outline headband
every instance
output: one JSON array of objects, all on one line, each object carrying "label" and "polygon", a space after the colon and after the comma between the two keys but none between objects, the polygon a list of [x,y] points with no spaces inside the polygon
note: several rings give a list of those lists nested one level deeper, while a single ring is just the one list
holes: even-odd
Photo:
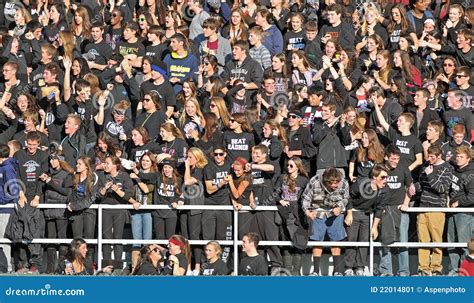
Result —
[{"label": "headband", "polygon": [[234,161],[239,163],[240,164],[244,167],[245,167],[248,162],[244,159],[240,157],[236,157]]},{"label": "headband", "polygon": [[185,247],[184,246],[184,244],[178,240],[174,238],[170,238],[168,241],[173,244],[180,247],[181,248]]}]

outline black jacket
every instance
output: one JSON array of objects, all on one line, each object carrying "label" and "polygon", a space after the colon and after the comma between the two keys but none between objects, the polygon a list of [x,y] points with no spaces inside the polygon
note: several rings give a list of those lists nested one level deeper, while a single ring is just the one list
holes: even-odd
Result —
[{"label": "black jacket", "polygon": [[348,126],[341,127],[340,123],[336,122],[334,126],[330,127],[321,119],[316,119],[313,125],[313,144],[318,147],[317,165],[317,169],[325,169],[331,167],[342,168],[348,166],[348,154],[344,147],[352,143],[349,128]]}]

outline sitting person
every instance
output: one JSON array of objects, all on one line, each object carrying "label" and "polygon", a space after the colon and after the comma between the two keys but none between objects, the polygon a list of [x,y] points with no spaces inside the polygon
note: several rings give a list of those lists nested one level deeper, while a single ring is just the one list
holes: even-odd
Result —
[{"label": "sitting person", "polygon": [[137,264],[132,273],[132,275],[160,275],[163,269],[161,263],[162,259],[163,260],[159,246],[155,244],[144,245],[140,251],[140,259]]}]

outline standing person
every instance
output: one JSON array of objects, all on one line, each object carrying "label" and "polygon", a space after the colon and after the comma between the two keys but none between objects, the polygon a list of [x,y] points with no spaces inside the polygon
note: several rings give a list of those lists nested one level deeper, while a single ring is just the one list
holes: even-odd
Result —
[{"label": "standing person", "polygon": [[167,205],[170,209],[159,209],[153,212],[153,218],[155,234],[155,238],[160,240],[165,239],[176,233],[176,230],[178,218],[176,209],[180,206],[184,205],[182,190],[182,180],[175,168],[175,162],[171,159],[167,159],[160,162],[161,167],[161,171],[146,174],[142,172],[137,176],[144,182],[148,184],[153,184],[155,189],[154,198],[154,205]]},{"label": "standing person", "polygon": [[287,133],[288,137],[288,145],[284,147],[283,151],[285,156],[286,160],[290,159],[294,157],[298,157],[302,159],[306,171],[310,171],[310,165],[309,161],[316,155],[317,151],[315,147],[312,142],[311,134],[308,128],[302,126],[302,113],[298,110],[293,110],[288,113],[288,120],[289,128]]},{"label": "standing person", "polygon": [[[136,172],[149,173],[154,173],[158,171],[156,159],[153,153],[148,151],[141,156],[134,172],[130,174],[131,179],[136,182],[134,196],[129,201],[135,209],[131,211],[131,221],[132,235],[134,240],[152,240],[152,211],[148,210],[139,210],[142,205],[151,205],[153,201],[154,185],[152,184],[146,184],[139,179]],[[131,259],[132,263],[132,272],[137,265],[140,255],[140,244],[133,244],[132,253]]]},{"label": "standing person", "polygon": [[155,126],[165,123],[167,118],[166,114],[162,111],[161,100],[159,94],[155,91],[150,91],[144,95],[141,103],[142,105],[142,109],[138,110],[137,116],[135,120],[135,127],[143,127],[147,130],[150,137],[153,141],[157,138],[159,134],[159,129]]},{"label": "standing person", "polygon": [[[96,215],[97,217],[96,210],[88,208],[99,198],[99,192],[98,177],[94,172],[91,159],[83,156],[78,159],[75,173],[73,177],[73,185],[72,192],[68,200],[67,215],[72,231],[73,238],[83,237],[88,239],[92,239],[95,237]],[[91,262],[94,258],[94,246],[89,246],[87,257]]]},{"label": "standing person", "polygon": [[[42,174],[47,172],[48,168],[48,154],[38,148],[40,143],[40,137],[36,130],[26,135],[26,149],[18,150],[13,157],[18,161],[19,173],[19,179],[26,186],[20,189],[18,202],[19,208],[15,210],[10,219],[5,236],[15,241],[19,240],[41,238],[42,232],[43,216],[37,206],[43,202],[43,183],[38,179]],[[21,244],[17,244],[18,260],[17,270],[23,271],[27,270],[32,273],[39,273],[39,269],[42,261],[42,255],[41,244],[31,244],[25,245]],[[20,217],[28,218],[26,222],[19,222]]]},{"label": "standing person", "polygon": [[466,130],[466,138],[469,142],[473,138],[474,130],[474,118],[471,111],[465,109],[463,102],[465,94],[462,90],[450,89],[447,95],[447,104],[449,109],[443,112],[443,121],[447,127],[446,126],[446,131],[448,138],[453,136],[452,128],[457,124],[461,124],[465,126]]},{"label": "standing person", "polygon": [[383,146],[378,139],[377,135],[373,129],[367,129],[362,133],[361,144],[357,148],[354,153],[350,161],[349,166],[349,178],[351,182],[355,182],[356,178],[365,178],[369,176],[370,172],[375,165],[383,162],[384,154]]},{"label": "standing person", "polygon": [[245,115],[240,113],[233,113],[229,121],[229,125],[230,131],[224,132],[223,139],[223,143],[226,148],[230,160],[235,160],[238,156],[246,159],[250,159],[250,151],[255,144],[255,140],[252,129]]},{"label": "standing person", "polygon": [[[420,207],[438,207],[440,208],[448,206],[448,196],[449,190],[453,177],[453,169],[451,165],[443,160],[441,148],[436,145],[428,147],[428,162],[422,167],[419,181],[416,185],[417,191],[421,191],[420,203]],[[417,226],[419,242],[442,242],[445,219],[445,212],[437,212],[419,213],[417,219]],[[418,274],[424,276],[437,276],[442,275],[442,248],[434,248],[430,256],[430,248],[418,248],[418,254],[419,259],[418,268]]]},{"label": "standing person", "polygon": [[[18,181],[18,164],[17,160],[10,156],[10,147],[6,144],[0,143],[0,175],[3,176],[0,180],[0,205],[18,202],[18,196],[13,189],[19,188],[20,184]],[[12,210],[10,209],[0,209],[0,237],[3,238]],[[7,270],[9,273],[12,269],[11,256],[11,248],[10,244],[1,244],[0,249],[4,252],[7,259]]]},{"label": "standing person", "polygon": [[[275,175],[275,167],[268,159],[268,148],[263,145],[257,145],[252,148],[252,163],[246,165],[246,170],[251,170],[252,174],[252,181],[254,201],[255,207],[262,206],[276,206],[276,196],[274,193],[274,189],[275,181],[278,176]],[[256,222],[258,229],[258,233],[262,240],[269,241],[278,241],[279,236],[277,222],[281,221],[279,214],[272,211],[258,211],[256,214]],[[268,246],[266,250],[273,270],[279,269],[283,264],[283,262],[279,247],[275,246]]]},{"label": "standing person", "polygon": [[165,254],[166,258],[162,275],[182,276],[186,275],[190,261],[190,248],[189,243],[187,239],[180,235],[172,235],[168,241],[168,249]]},{"label": "standing person", "polygon": [[335,39],[343,49],[350,49],[354,47],[355,33],[353,27],[349,24],[342,21],[342,8],[340,4],[331,4],[326,9],[326,14],[329,25],[324,25],[319,32],[318,37],[322,44],[326,44],[329,39]]},{"label": "standing person", "polygon": [[[187,153],[187,157],[185,161],[184,186],[184,201],[185,205],[204,205],[205,203],[203,179],[204,169],[208,164],[208,160],[202,150],[196,147],[191,147]],[[202,240],[202,225],[201,225],[203,210],[189,210],[180,212],[180,230],[184,237],[191,240]],[[201,269],[201,264],[202,249],[198,246],[194,246],[193,250],[193,254],[195,261],[195,268],[193,271],[193,275],[197,275]]]},{"label": "standing person", "polygon": [[206,256],[206,263],[202,264],[201,269],[199,275],[206,276],[216,276],[227,275],[228,272],[226,264],[221,260],[220,256],[222,252],[222,249],[220,245],[217,241],[211,241],[206,244],[204,251]]},{"label": "standing person", "polygon": [[[350,198],[347,207],[347,213],[345,218],[345,222],[347,226],[347,240],[365,242],[369,241],[370,231],[370,214],[374,212],[376,206],[384,200],[389,198],[389,190],[386,186],[388,174],[387,169],[381,164],[377,164],[371,170],[369,176],[358,178],[356,182],[351,185],[350,190]],[[364,247],[351,248],[351,247],[346,249],[345,254],[345,263],[346,269],[344,273],[345,276],[363,276],[367,262],[368,249]]]},{"label": "standing person", "polygon": [[266,8],[258,9],[255,15],[255,24],[262,27],[266,34],[263,44],[270,51],[271,57],[283,51],[284,44],[283,43],[283,37],[281,32],[278,28],[272,21],[272,15],[270,11]]},{"label": "standing person", "polygon": [[159,150],[159,154],[157,154],[157,159],[158,163],[165,159],[174,160],[178,169],[182,169],[184,164],[188,147],[181,132],[172,122],[167,122],[162,124],[160,128],[160,135],[161,139],[158,150]]},{"label": "standing person", "polygon": [[[213,160],[204,168],[205,202],[206,205],[231,205],[229,188],[224,178],[231,173],[231,162],[227,158],[226,148],[216,145],[213,149]],[[204,210],[202,218],[202,234],[204,240],[232,240],[232,211]],[[229,257],[230,248],[225,246],[222,256],[223,261],[226,262]]]},{"label": "standing person", "polygon": [[258,253],[257,249],[260,238],[256,233],[251,232],[245,234],[242,239],[242,249],[246,256],[240,261],[238,273],[239,275],[248,276],[261,276],[268,275],[268,267],[266,259]]},{"label": "standing person", "polygon": [[[288,161],[287,167],[287,171],[284,175],[280,176],[275,186],[277,190],[281,190],[280,198],[278,208],[283,220],[282,224],[284,239],[292,241],[294,246],[298,243],[297,234],[298,230],[307,228],[301,203],[301,196],[309,180],[307,173],[300,158],[294,157]],[[283,247],[283,266],[291,272],[295,277],[300,275],[302,260],[301,262],[302,252],[299,247]]]},{"label": "standing person", "polygon": [[229,61],[231,53],[231,45],[228,39],[222,37],[219,31],[219,23],[216,19],[210,18],[205,20],[203,24],[203,34],[205,39],[200,43],[199,50],[201,54],[201,57],[205,57],[207,55],[212,55],[216,56],[218,62],[219,68],[220,73],[228,60]]},{"label": "standing person", "polygon": [[[66,204],[68,198],[71,193],[73,185],[72,174],[74,173],[74,169],[64,161],[64,157],[60,151],[51,154],[49,158],[50,168],[48,172],[39,176],[39,179],[45,183],[45,202],[53,204]],[[65,215],[65,209],[45,209],[43,213],[46,223],[46,227],[47,237],[51,239],[60,238],[58,239],[63,239],[67,238],[67,233],[68,221]],[[56,272],[55,263],[57,247],[55,245],[47,246],[47,266],[46,273],[51,274]],[[65,258],[67,250],[67,246],[59,245],[59,260]]]},{"label": "standing person", "polygon": [[[104,170],[106,174],[102,182],[104,185],[100,188],[99,193],[102,199],[100,204],[113,205],[128,204],[129,199],[132,197],[134,188],[133,182],[130,178],[128,174],[121,170],[121,162],[119,158],[113,155],[106,158]],[[123,209],[108,209],[103,211],[103,239],[122,239],[124,227],[127,216],[127,210]],[[123,245],[118,244],[111,245],[103,245],[103,257],[105,265],[112,265],[117,269],[122,269],[122,261]],[[111,258],[112,248],[114,251],[114,259]]]},{"label": "standing person", "polygon": [[170,41],[171,53],[167,54],[163,60],[163,61],[167,66],[167,73],[169,77],[169,82],[173,85],[175,94],[179,93],[182,89],[182,84],[186,78],[192,77],[197,80],[198,63],[198,59],[191,53],[190,53],[185,49],[189,49],[188,43],[186,38],[183,34],[177,33],[172,36]]},{"label": "standing person", "polygon": [[[238,222],[238,237],[241,238],[246,233],[255,230],[255,214],[252,212],[240,210],[245,206],[249,206],[254,207],[254,200],[252,188],[252,175],[249,171],[245,171],[245,168],[248,163],[246,159],[240,157],[236,157],[232,165],[233,174],[227,175],[224,179],[229,185],[231,196],[231,200],[235,210],[239,211]],[[236,179],[234,180],[234,175]]]},{"label": "standing person", "polygon": [[263,40],[266,34],[260,26],[255,26],[250,30],[249,39],[250,45],[253,47],[249,49],[249,53],[250,57],[256,61],[261,67],[264,70],[268,69],[272,65],[271,55],[268,49],[263,44]]},{"label": "standing person", "polygon": [[[322,175],[315,175],[309,182],[302,195],[302,204],[306,215],[312,222],[312,232],[310,239],[316,241],[324,241],[327,235],[330,241],[341,241],[347,236],[343,225],[344,221],[344,214],[349,197],[349,186],[347,181],[343,179],[341,172],[335,168],[327,168]],[[334,261],[334,269],[333,276],[343,276],[344,264],[340,247],[331,247],[331,251]],[[320,261],[323,251],[322,247],[313,247],[313,263],[314,267],[312,275],[318,276],[320,269]]]},{"label": "standing person", "polygon": [[[403,167],[399,165],[401,154],[400,150],[394,145],[392,144],[387,147],[385,153],[385,164],[388,169],[387,187],[390,189],[390,205],[400,205],[401,215],[399,231],[400,231],[400,242],[408,242],[408,234],[410,219],[409,213],[405,212],[410,205],[410,197],[408,194],[408,189],[412,186],[413,180],[410,172],[407,167]],[[398,250],[398,276],[410,276],[409,259],[409,252],[407,247],[400,247]],[[388,249],[384,251],[387,262],[385,268],[390,269],[391,268],[391,256],[392,250]]]},{"label": "standing person", "polygon": [[109,44],[103,39],[104,35],[104,26],[100,23],[93,23],[91,29],[91,33],[92,41],[85,46],[83,56],[87,61],[89,69],[94,70],[98,73],[106,69],[108,60],[113,56],[113,50]]},{"label": "standing person", "polygon": [[[456,159],[455,157],[456,167],[453,176],[451,191],[451,198],[449,206],[453,208],[460,207],[474,207],[474,181],[471,176],[474,174],[473,154],[471,148],[464,146],[456,148]],[[462,213],[456,213],[448,218],[448,242],[466,242],[471,238],[474,233],[474,220],[472,214]],[[449,248],[448,251],[450,262],[449,271],[449,275],[454,275],[458,273],[459,264],[467,255],[467,249],[463,249],[461,253],[457,248]]]},{"label": "standing person", "polygon": [[465,139],[466,133],[466,127],[462,124],[456,124],[452,129],[452,134],[453,132],[452,138],[445,142],[441,146],[443,153],[445,161],[451,162],[455,163],[455,151],[457,147],[464,146],[471,147],[471,144]]}]

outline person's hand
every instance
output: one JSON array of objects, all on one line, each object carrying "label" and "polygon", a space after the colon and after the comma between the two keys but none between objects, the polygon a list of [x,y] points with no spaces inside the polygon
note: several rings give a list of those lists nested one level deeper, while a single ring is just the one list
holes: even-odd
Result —
[{"label": "person's hand", "polygon": [[4,106],[2,109],[3,112],[6,117],[12,120],[16,118],[14,113],[13,113],[12,109],[8,108],[10,107]]},{"label": "person's hand", "polygon": [[232,175],[228,174],[230,175],[226,175],[224,178],[224,181],[228,183],[229,182],[233,180]]},{"label": "person's hand", "polygon": [[335,216],[339,216],[341,213],[341,209],[340,207],[336,207],[332,209],[332,211]]},{"label": "person's hand", "polygon": [[133,179],[138,179],[139,178],[137,174],[135,172],[131,172],[133,173],[130,173],[130,178]]},{"label": "person's hand", "polygon": [[64,271],[66,275],[72,275],[73,273],[72,264],[71,264],[65,268]]},{"label": "person's hand", "polygon": [[290,205],[290,202],[284,200],[280,200],[279,202],[282,206],[287,207]]},{"label": "person's hand", "polygon": [[324,44],[326,44],[329,39],[331,39],[331,35],[330,34],[326,34],[325,36],[321,38],[321,42]]},{"label": "person's hand", "polygon": [[372,229],[373,240],[376,240],[378,237],[378,228],[374,227]]},{"label": "person's hand", "polygon": [[158,163],[160,163],[164,160],[170,158],[172,158],[171,155],[164,153],[157,155],[156,158]]},{"label": "person's hand", "polygon": [[408,194],[411,198],[412,197],[416,194],[416,189],[414,184],[412,183],[408,188]]},{"label": "person's hand", "polygon": [[305,213],[307,217],[311,219],[312,220],[314,220],[316,217],[316,212],[307,210]]},{"label": "person's hand", "polygon": [[351,212],[349,212],[348,214],[347,212],[344,222],[347,226],[351,226],[353,222],[353,216]]},{"label": "person's hand", "polygon": [[436,80],[441,81],[447,83],[449,83],[449,79],[447,77],[444,73],[442,73],[436,77]]},{"label": "person's hand", "polygon": [[427,46],[428,42],[425,40],[420,40],[419,43],[419,47],[427,47],[428,45]]},{"label": "person's hand", "polygon": [[448,29],[452,28],[454,24],[453,23],[449,18],[446,22],[446,28]]},{"label": "person's hand", "polygon": [[123,132],[122,131],[119,135],[119,140],[122,141],[126,141],[127,139],[127,135]]},{"label": "person's hand", "polygon": [[257,207],[257,206],[254,201],[251,201],[250,204],[251,209],[256,209]]},{"label": "person's hand", "polygon": [[107,190],[113,185],[113,182],[112,181],[108,181],[108,183],[107,181],[104,188]]},{"label": "person's hand", "polygon": [[20,207],[20,208],[24,208],[26,204],[27,200],[25,195],[24,194],[20,194],[19,198],[18,203]]},{"label": "person's hand", "polygon": [[190,138],[195,140],[199,138],[199,132],[195,129],[193,129],[189,131],[189,136]]},{"label": "person's hand", "polygon": [[246,163],[245,167],[245,171],[248,172],[252,170],[251,165],[250,163]]},{"label": "person's hand", "polygon": [[279,135],[279,129],[276,129],[272,130],[272,135],[278,137]]},{"label": "person's hand", "polygon": [[48,180],[48,175],[45,173],[44,173],[40,175],[39,178],[41,181],[46,182],[47,178]]},{"label": "person's hand", "polygon": [[140,210],[139,209],[141,205],[139,202],[135,201],[134,201],[132,205],[134,206],[132,207],[136,210]]},{"label": "person's hand", "polygon": [[433,167],[434,166],[430,165],[426,167],[424,171],[426,175],[428,175],[432,173],[433,171]]},{"label": "person's hand", "polygon": [[30,201],[30,206],[36,208],[39,204],[39,198],[33,198],[31,202]]},{"label": "person's hand", "polygon": [[287,157],[291,159],[294,155],[293,151],[289,151],[285,154],[287,154]]},{"label": "person's hand", "polygon": [[173,209],[177,209],[178,208],[178,204],[176,202],[172,202],[171,205],[171,206]]},{"label": "person's hand", "polygon": [[364,65],[367,67],[369,67],[371,64],[372,63],[370,59],[367,59],[363,60]]},{"label": "person's hand", "polygon": [[120,188],[117,184],[116,184],[115,183],[111,185],[111,187],[112,191],[116,192],[121,189]]},{"label": "person's hand", "polygon": [[406,212],[408,210],[409,206],[405,204],[401,204],[403,205],[399,205],[400,212],[401,211]]},{"label": "person's hand", "polygon": [[459,202],[457,201],[453,202],[449,205],[449,207],[454,208],[460,207],[459,206]]},{"label": "person's hand", "polygon": [[323,57],[322,55],[323,67],[326,68],[330,68],[332,64],[331,60],[328,56],[324,55]]},{"label": "person's hand", "polygon": [[349,175],[349,178],[353,184],[357,179],[358,178],[352,175]]},{"label": "person's hand", "polygon": [[69,203],[67,207],[67,210],[70,212],[74,211],[71,209],[71,204]]},{"label": "person's hand", "polygon": [[205,66],[204,64],[200,64],[198,68],[198,72],[197,70],[196,74],[200,74],[201,76],[203,74],[205,70]]},{"label": "person's hand", "polygon": [[96,63],[92,61],[87,61],[87,62],[89,69],[95,69],[96,65]]},{"label": "person's hand", "polygon": [[236,211],[240,211],[242,209],[243,205],[239,203],[235,202],[234,204],[233,202],[233,206]]},{"label": "person's hand", "polygon": [[70,70],[72,66],[72,62],[70,58],[66,57],[63,57],[62,63],[63,61],[63,65],[65,68],[65,70]]},{"label": "person's hand", "polygon": [[381,79],[379,77],[379,71],[375,71],[374,70],[373,75],[376,80],[377,80]]},{"label": "person's hand", "polygon": [[169,257],[169,261],[173,262],[175,264],[179,264],[179,262],[178,258],[174,255],[170,255]]},{"label": "person's hand", "polygon": [[27,32],[25,35],[25,37],[26,39],[31,41],[32,40],[34,39],[34,34],[31,32]]}]

